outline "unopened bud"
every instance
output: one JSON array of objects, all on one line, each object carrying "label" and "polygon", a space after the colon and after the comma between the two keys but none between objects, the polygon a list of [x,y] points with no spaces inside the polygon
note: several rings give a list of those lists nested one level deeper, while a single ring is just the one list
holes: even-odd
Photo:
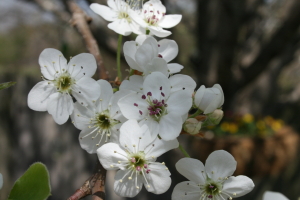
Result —
[{"label": "unopened bud", "polygon": [[183,127],[185,132],[186,132],[193,135],[196,134],[198,134],[200,131],[202,124],[202,122],[197,120],[198,119],[192,118],[190,118],[186,120]]},{"label": "unopened bud", "polygon": [[224,112],[222,110],[218,109],[215,110],[215,111],[210,114],[207,115],[207,118],[203,125],[208,126],[218,125],[222,119],[224,115]]}]

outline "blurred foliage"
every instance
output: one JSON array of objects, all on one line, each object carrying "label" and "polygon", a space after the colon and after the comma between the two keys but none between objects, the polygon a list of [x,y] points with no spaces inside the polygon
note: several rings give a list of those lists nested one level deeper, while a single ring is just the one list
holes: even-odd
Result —
[{"label": "blurred foliage", "polygon": [[16,82],[7,82],[5,83],[1,83],[0,86],[0,90],[6,89],[16,84]]},{"label": "blurred foliage", "polygon": [[225,116],[222,122],[217,126],[211,126],[206,128],[216,133],[214,134],[218,136],[234,135],[249,136],[253,136],[264,137],[273,135],[284,126],[284,124],[283,120],[279,119],[275,119],[271,116],[260,117],[256,117],[250,114],[247,114],[243,115],[235,115]]}]

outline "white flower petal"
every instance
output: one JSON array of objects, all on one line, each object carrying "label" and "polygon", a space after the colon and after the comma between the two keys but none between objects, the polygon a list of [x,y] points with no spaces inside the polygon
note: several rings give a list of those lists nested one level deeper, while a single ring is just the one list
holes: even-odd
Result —
[{"label": "white flower petal", "polygon": [[201,193],[198,185],[197,185],[193,182],[189,181],[185,181],[176,185],[173,191],[171,199],[174,200],[196,200],[200,199],[201,195]]},{"label": "white flower petal", "polygon": [[182,158],[175,164],[177,171],[189,180],[193,181],[194,183],[204,185],[206,180],[206,177],[205,168],[202,162],[196,159],[190,158]]},{"label": "white flower petal", "polygon": [[182,17],[182,15],[177,14],[173,14],[171,15],[166,15],[159,21],[158,25],[163,28],[171,28],[175,26],[181,21]]},{"label": "white flower petal", "polygon": [[[144,150],[145,146],[145,145],[149,144],[151,141],[144,141],[145,138],[144,137],[146,131],[144,128],[142,129],[136,120],[128,120],[121,126],[120,131],[120,144],[122,147],[131,149],[132,152],[136,152],[137,147],[139,151],[140,150]],[[147,135],[150,136],[150,134]]]},{"label": "white flower petal", "polygon": [[[96,136],[97,132],[100,129],[96,128],[89,128],[87,127],[81,131],[79,135],[79,141],[81,148],[85,150],[90,154],[96,153],[98,148],[105,144],[105,139],[106,137],[105,134],[101,140],[102,135],[100,134],[98,134],[94,139],[91,137]],[[92,135],[89,135],[92,132],[94,133]],[[88,134],[89,136],[87,136]],[[88,137],[85,137],[86,136]]]},{"label": "white flower petal", "polygon": [[210,154],[206,161],[205,166],[205,170],[209,178],[210,178],[216,181],[220,178],[224,178],[232,175],[236,169],[236,167],[237,163],[232,155],[226,151],[222,150],[217,150],[219,151],[214,151],[214,152]]},{"label": "white flower petal", "polygon": [[105,169],[110,170],[115,170],[121,168],[122,170],[120,163],[119,165],[118,161],[127,161],[127,159],[125,156],[128,154],[122,149],[121,149],[119,145],[115,143],[108,143],[101,146],[101,147],[97,149],[97,154],[100,162]]},{"label": "white flower petal", "polygon": [[[127,178],[129,177],[131,173],[128,173],[128,171],[129,170],[118,170],[115,176],[114,190],[116,194],[123,197],[127,197],[131,198],[135,196],[141,191],[143,184],[141,175],[137,175],[137,184],[135,184],[135,176],[130,180]],[[122,179],[122,182],[120,182],[120,179]],[[127,173],[129,174],[127,176],[126,173]]]},{"label": "white flower petal", "polygon": [[[179,143],[177,139],[166,141],[163,140],[156,137],[155,141],[151,143],[151,145],[144,150],[148,152],[146,156],[150,158],[151,156],[158,157],[163,154],[170,150],[177,148],[178,148],[179,144]],[[147,148],[151,148],[150,152],[149,150],[149,153]],[[151,147],[154,143],[154,147],[153,148]]]},{"label": "white flower petal", "polygon": [[213,88],[218,88],[220,90],[221,94],[222,97],[220,102],[218,106],[218,108],[222,106],[224,103],[224,94],[222,88],[219,84],[214,84]]},{"label": "white flower petal", "polygon": [[[96,13],[105,19],[105,20],[110,21],[114,21],[117,17],[117,12],[106,6],[95,3],[92,3],[90,6],[91,9]],[[115,7],[112,2],[113,1],[110,1],[109,0],[108,5],[113,8]]]},{"label": "white flower petal", "polygon": [[142,45],[145,40],[149,37],[152,37],[149,35],[138,35],[135,40],[137,44],[138,43],[140,45]]},{"label": "white flower petal", "polygon": [[108,24],[108,28],[114,31],[119,34],[122,34],[120,35],[126,36],[132,33],[132,30],[128,23],[126,19],[118,19]]},{"label": "white flower petal", "polygon": [[288,200],[288,198],[287,198],[282,194],[278,192],[276,192],[266,191],[263,196],[263,200]]},{"label": "white flower petal", "polygon": [[71,116],[72,121],[75,127],[81,130],[82,130],[88,127],[89,126],[90,118],[93,117],[93,111],[88,107],[82,106],[79,102],[75,102],[74,105],[74,110]]},{"label": "white flower petal", "polygon": [[181,65],[177,63],[170,63],[166,66],[168,66],[169,72],[171,74],[177,73],[181,71],[184,67]]},{"label": "white flower petal", "polygon": [[42,81],[38,83],[29,91],[27,102],[30,109],[37,111],[46,111],[47,109],[47,103],[51,94],[55,93],[56,91],[55,87],[52,84],[48,84],[48,81]]},{"label": "white flower petal", "polygon": [[129,77],[129,80],[125,80],[121,83],[120,88],[121,91],[132,91],[139,92],[139,93],[143,91],[143,87],[142,86],[144,81],[142,76],[137,75],[133,75]]},{"label": "white flower petal", "polygon": [[66,69],[67,67],[67,61],[64,57],[61,52],[55,49],[49,48],[43,50],[39,57],[39,63],[41,70],[42,73],[45,78],[49,80],[54,80],[54,74],[63,70],[61,69]]},{"label": "white flower petal", "polygon": [[[202,102],[200,104],[200,109],[202,105],[209,105],[206,107],[207,106],[203,106],[204,110],[204,114],[212,113],[213,112],[218,108],[220,107],[222,100],[224,103],[224,97],[219,90],[214,88],[209,88],[211,89],[207,89],[205,94],[203,98],[202,97]],[[208,92],[214,93],[215,94],[213,98],[205,98],[208,96],[206,96]],[[211,92],[212,91],[214,92]]]},{"label": "white flower petal", "polygon": [[158,55],[158,43],[156,39],[154,37],[150,36],[148,37],[144,40],[143,45],[146,44],[147,44],[151,45],[152,49],[151,53],[153,57],[157,57]]},{"label": "white flower petal", "polygon": [[152,59],[152,62],[151,62],[146,65],[145,64],[144,71],[143,75],[147,75],[152,73],[153,72],[160,72],[166,76],[167,78],[169,75],[167,64],[165,60],[161,58],[156,58]]},{"label": "white flower petal", "polygon": [[118,104],[123,115],[128,119],[133,119],[140,120],[146,117],[148,113],[148,108],[147,110],[148,104],[143,98],[142,100],[142,94],[133,93],[124,97],[119,100]]},{"label": "white flower petal", "polygon": [[143,70],[138,64],[135,60],[135,56],[137,49],[137,43],[133,41],[129,41],[125,42],[125,43],[123,47],[123,50],[125,58],[126,61],[131,68],[139,71],[143,71]]},{"label": "white flower petal", "polygon": [[189,76],[187,75],[177,74],[170,77],[169,80],[171,84],[171,93],[182,90],[184,90],[188,91],[191,95],[193,94],[196,87],[196,82]]},{"label": "white flower petal", "polygon": [[114,93],[109,103],[110,107],[111,105],[109,112],[110,110],[110,115],[111,115],[113,119],[117,119],[119,120],[122,115],[122,114],[118,105],[118,101],[122,98],[126,96],[128,93],[124,91],[116,91],[118,92]]},{"label": "white flower petal", "polygon": [[51,95],[48,101],[47,106],[48,113],[52,115],[56,123],[60,125],[65,123],[68,119],[70,114],[72,113],[74,108],[73,105],[73,101],[71,97],[67,94],[58,93],[58,92]]},{"label": "white flower petal", "polygon": [[107,2],[108,6],[114,10],[117,10],[118,9],[116,4],[115,0],[107,0]]},{"label": "white flower petal", "polygon": [[[167,77],[163,74],[159,72],[154,72],[152,73],[146,77],[143,86],[143,91],[146,96],[148,92],[151,92],[152,94],[152,99],[155,99],[159,100],[164,99],[164,98],[169,96],[170,92],[170,83]],[[164,96],[166,97],[163,97]]]},{"label": "white flower petal", "polygon": [[163,140],[169,141],[167,140],[172,140],[178,137],[181,131],[183,122],[181,116],[173,112],[174,113],[169,113],[161,118],[159,122],[159,134]]},{"label": "white flower petal", "polygon": [[104,80],[98,80],[97,83],[99,84],[100,88],[100,93],[99,100],[100,100],[99,104],[98,111],[106,110],[111,99],[113,95],[113,90],[111,85],[108,81]]},{"label": "white flower petal", "polygon": [[72,88],[72,94],[81,105],[86,106],[99,98],[100,94],[100,87],[98,83],[93,79],[89,77],[82,77],[78,82],[77,80],[76,85],[73,85]]},{"label": "white flower petal", "polygon": [[145,44],[143,43],[138,49],[135,55],[135,59],[137,63],[140,67],[142,69],[144,69],[144,66],[148,64],[149,63],[151,63],[153,58],[158,56],[156,55],[158,54],[154,55],[154,51],[152,45],[147,43]]},{"label": "white flower petal", "polygon": [[159,132],[159,123],[156,121],[152,119],[154,118],[150,117],[149,118],[141,120],[139,123],[141,125],[147,125],[148,129],[149,128],[151,136],[153,139],[156,138]]},{"label": "white flower petal", "polygon": [[167,106],[168,113],[172,113],[171,112],[181,116],[181,115],[185,115],[188,112],[192,105],[192,97],[190,92],[185,90],[181,90],[171,94],[166,103],[167,103],[168,107]]},{"label": "white flower petal", "polygon": [[149,26],[148,28],[152,34],[158,37],[166,37],[172,34],[171,32],[163,29],[159,27]]},{"label": "white flower petal", "polygon": [[194,103],[198,108],[200,104],[205,92],[206,88],[203,84],[196,92],[194,98]]},{"label": "white flower petal", "polygon": [[96,61],[94,56],[92,54],[86,53],[82,53],[72,57],[72,58],[68,64],[68,70],[71,75],[71,76],[77,80],[81,79],[83,77],[91,77],[95,74],[97,67]]},{"label": "white flower petal", "polygon": [[[148,192],[151,192],[155,194],[161,194],[165,192],[170,188],[171,182],[172,182],[170,177],[167,175],[170,174],[169,170],[163,169],[160,170],[153,171],[155,170],[153,170],[149,172],[150,173],[146,175],[147,177],[147,182],[144,179],[144,185]],[[163,168],[166,168],[164,165]],[[146,183],[148,182],[148,184]]]},{"label": "white flower petal", "polygon": [[0,190],[3,186],[3,177],[1,173],[0,174]]},{"label": "white flower petal", "polygon": [[166,62],[170,62],[172,60],[177,56],[178,52],[178,47],[177,43],[173,40],[165,39],[158,41],[159,47],[159,53]]},{"label": "white flower petal", "polygon": [[[233,177],[229,177],[229,179],[224,182],[223,189],[224,193],[229,194],[232,198],[236,198],[244,195],[252,191],[254,187],[254,184],[252,180],[246,176],[240,175],[241,176]],[[227,195],[223,195],[223,197],[228,198],[228,196]],[[276,200],[274,199],[273,199],[271,200]]]}]

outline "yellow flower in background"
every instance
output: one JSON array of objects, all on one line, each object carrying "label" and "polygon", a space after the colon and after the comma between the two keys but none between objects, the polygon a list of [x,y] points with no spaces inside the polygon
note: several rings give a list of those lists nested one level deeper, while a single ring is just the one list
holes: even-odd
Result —
[{"label": "yellow flower in background", "polygon": [[256,123],[256,127],[260,130],[264,130],[266,127],[265,122],[261,120],[260,120]]},{"label": "yellow flower in background", "polygon": [[236,133],[238,130],[238,126],[234,123],[230,123],[228,129],[228,131],[232,134]]},{"label": "yellow flower in background", "polygon": [[277,131],[281,129],[283,125],[284,124],[282,120],[276,120],[271,124],[271,128],[275,131]]},{"label": "yellow flower in background", "polygon": [[253,122],[254,118],[253,115],[249,114],[247,114],[243,116],[243,121],[247,123],[249,123]]},{"label": "yellow flower in background", "polygon": [[221,130],[225,132],[227,132],[229,128],[229,124],[230,123],[225,122],[221,123],[220,127],[221,125]]}]

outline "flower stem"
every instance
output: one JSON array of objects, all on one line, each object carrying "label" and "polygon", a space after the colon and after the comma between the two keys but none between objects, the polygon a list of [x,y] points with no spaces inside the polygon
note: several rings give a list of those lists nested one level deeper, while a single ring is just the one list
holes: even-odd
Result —
[{"label": "flower stem", "polygon": [[199,115],[200,113],[201,115],[202,110],[198,109],[195,113],[189,116],[188,118],[193,118]]},{"label": "flower stem", "polygon": [[146,35],[150,35],[150,30],[147,29],[146,31]]},{"label": "flower stem", "polygon": [[118,39],[118,43],[117,56],[117,72],[119,80],[120,82],[122,79],[121,64],[121,55],[122,39],[122,35],[120,34]]},{"label": "flower stem", "polygon": [[179,148],[185,156],[186,157],[190,158],[190,156],[189,155],[181,145],[182,144],[179,144]]}]

